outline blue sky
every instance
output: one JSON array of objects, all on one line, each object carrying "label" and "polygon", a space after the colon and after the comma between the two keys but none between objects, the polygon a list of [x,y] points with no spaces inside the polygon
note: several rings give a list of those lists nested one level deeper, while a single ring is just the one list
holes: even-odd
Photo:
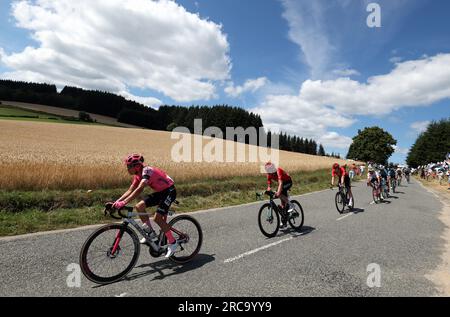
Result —
[{"label": "blue sky", "polygon": [[[366,126],[379,126],[391,133],[398,142],[398,149],[391,159],[402,164],[408,150],[429,121],[450,117],[450,2],[445,0],[399,0],[395,1],[333,0],[187,0],[154,2],[147,0],[114,0],[103,2],[60,0],[56,5],[45,1],[0,1],[0,77],[14,79],[53,82],[60,87],[69,84],[87,88],[108,90],[156,107],[161,104],[228,104],[242,107],[260,114],[265,125],[273,130],[281,129],[289,133],[314,139],[324,144],[327,152],[337,152],[345,155],[352,138]],[[376,2],[381,7],[381,28],[368,28],[366,21],[369,14],[366,9],[369,2]]]}]

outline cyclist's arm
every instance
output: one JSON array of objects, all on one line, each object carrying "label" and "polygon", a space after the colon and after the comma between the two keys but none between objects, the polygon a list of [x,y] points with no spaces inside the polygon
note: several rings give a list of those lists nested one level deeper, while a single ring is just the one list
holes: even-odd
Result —
[{"label": "cyclist's arm", "polygon": [[281,194],[282,192],[282,190],[283,182],[280,178],[278,181],[278,183],[279,183],[277,192],[276,194],[278,198]]},{"label": "cyclist's arm", "polygon": [[139,184],[132,192],[129,196],[122,200],[125,204],[127,204],[140,195],[144,189],[146,185],[146,180],[142,180]]},{"label": "cyclist's arm", "polygon": [[122,201],[126,199],[128,197],[134,192],[137,187],[133,184],[129,187],[129,188],[118,200],[118,201]]}]

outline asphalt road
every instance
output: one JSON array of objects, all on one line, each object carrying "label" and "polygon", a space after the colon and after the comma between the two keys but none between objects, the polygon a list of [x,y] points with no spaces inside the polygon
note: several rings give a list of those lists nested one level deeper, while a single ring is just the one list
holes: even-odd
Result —
[{"label": "asphalt road", "polygon": [[[398,193],[386,203],[377,205],[371,204],[371,192],[364,183],[355,183],[353,188],[357,212],[341,215],[335,210],[334,197],[336,191],[329,190],[297,197],[305,210],[305,225],[302,233],[298,234],[290,230],[282,231],[274,239],[267,239],[260,232],[257,223],[257,213],[262,202],[241,206],[196,213],[192,215],[201,223],[204,234],[204,242],[200,253],[194,261],[184,266],[176,265],[163,258],[153,259],[143,247],[138,264],[124,281],[100,287],[81,277],[81,287],[67,287],[68,265],[78,262],[80,248],[93,229],[89,229],[16,238],[0,239],[0,296],[231,296],[432,296],[439,295],[434,286],[425,276],[438,266],[445,241],[440,237],[445,228],[438,218],[442,205],[435,197],[415,182],[401,187]],[[368,267],[371,263],[380,267],[380,287],[369,287],[367,281],[369,276]]]}]

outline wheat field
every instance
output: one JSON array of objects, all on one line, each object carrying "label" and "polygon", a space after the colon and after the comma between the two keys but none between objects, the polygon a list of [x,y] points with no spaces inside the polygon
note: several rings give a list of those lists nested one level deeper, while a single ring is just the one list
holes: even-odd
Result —
[{"label": "wheat field", "polygon": [[[172,158],[172,149],[179,139],[172,139],[170,132],[97,126],[88,126],[38,122],[0,120],[0,189],[5,190],[90,189],[107,188],[115,188],[129,184],[130,177],[122,163],[123,158],[129,153],[143,153],[147,164],[163,169],[177,182],[184,182],[201,179],[221,179],[237,176],[258,175],[264,162],[225,163],[219,162],[205,163],[175,162]],[[300,171],[309,171],[331,167],[333,162],[345,163],[347,161],[283,151],[279,151],[280,166],[289,172]],[[242,148],[238,150],[236,142],[225,141],[224,148],[227,144],[235,149],[235,157],[244,150],[248,158],[248,152],[259,148],[240,144]],[[203,145],[210,143],[212,139],[203,137]],[[184,136],[193,141],[193,136]]]}]

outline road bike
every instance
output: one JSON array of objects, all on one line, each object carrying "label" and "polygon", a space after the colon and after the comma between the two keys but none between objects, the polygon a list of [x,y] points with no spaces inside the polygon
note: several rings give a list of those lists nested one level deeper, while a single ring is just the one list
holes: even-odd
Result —
[{"label": "road bike", "polygon": [[405,174],[405,178],[406,178],[408,184],[410,184],[410,174]]},{"label": "road bike", "polygon": [[276,194],[272,191],[267,191],[263,193],[257,193],[257,199],[261,198],[264,195],[268,195],[270,199],[269,203],[264,204],[260,209],[258,215],[258,224],[261,231],[266,237],[271,238],[276,236],[280,228],[280,222],[287,223],[296,231],[300,231],[304,223],[304,215],[302,206],[298,201],[292,200],[288,197],[289,200],[294,207],[293,212],[288,212],[288,205],[283,209],[281,205],[277,205],[274,200]]},{"label": "road bike", "polygon": [[383,199],[388,199],[390,197],[389,193],[389,189],[386,178],[385,180],[383,177],[381,180],[381,194]]},{"label": "road bike", "polygon": [[[115,219],[123,220],[123,223],[108,224],[98,229],[90,235],[82,246],[79,258],[81,270],[86,278],[98,284],[108,284],[123,279],[134,267],[139,257],[141,245],[136,231],[146,238],[146,243],[142,246],[147,246],[151,256],[157,258],[166,253],[168,245],[166,235],[161,231],[152,241],[149,236],[134,219],[137,215],[144,215],[144,213],[133,213],[133,207],[125,207],[119,211],[113,208],[113,203],[107,203],[103,212]],[[197,220],[188,215],[181,215],[172,219],[168,224],[178,245],[178,249],[169,259],[178,264],[184,264],[192,260],[199,252],[202,244],[203,236],[201,227]],[[175,211],[170,211],[169,216],[173,215]],[[131,229],[130,224],[137,230]]]},{"label": "road bike", "polygon": [[390,180],[390,184],[392,192],[395,193],[396,193],[397,181],[395,178],[391,178]]},{"label": "road bike", "polygon": [[[350,195],[347,188],[341,184],[338,184],[339,189],[335,197],[335,203],[337,210],[340,214],[342,214],[348,205],[349,209],[349,210],[353,210],[354,206],[354,199]],[[350,206],[349,206],[350,198],[352,202]]]},{"label": "road bike", "polygon": [[372,187],[372,193],[373,201],[376,205],[377,204],[382,201],[381,193],[381,189],[380,185],[378,181],[374,181],[376,182],[370,182],[368,185]]}]

